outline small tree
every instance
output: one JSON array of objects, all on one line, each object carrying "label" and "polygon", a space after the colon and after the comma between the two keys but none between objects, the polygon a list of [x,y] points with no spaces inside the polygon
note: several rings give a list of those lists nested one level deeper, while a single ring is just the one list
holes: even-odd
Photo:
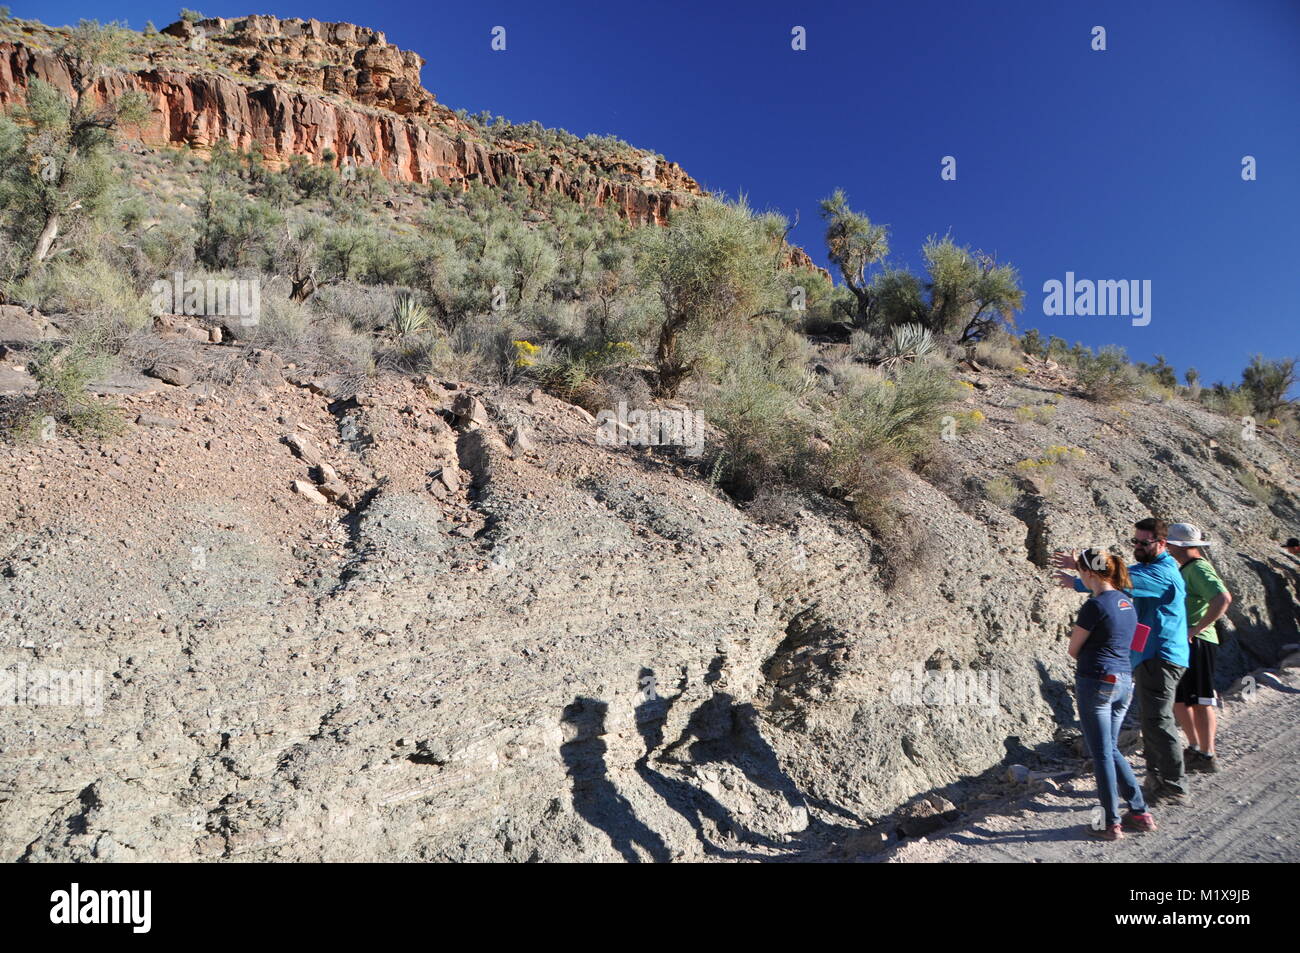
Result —
[{"label": "small tree", "polygon": [[959,344],[973,343],[983,339],[1002,321],[1012,325],[1014,312],[1022,307],[1024,294],[1019,285],[1018,272],[1010,265],[997,263],[993,256],[956,245],[948,236],[940,240],[929,239],[923,250],[929,276],[927,287],[929,294],[928,325],[934,333],[955,336]]},{"label": "small tree", "polygon": [[734,205],[704,199],[674,213],[669,227],[643,230],[638,265],[643,282],[657,293],[663,314],[656,345],[657,394],[668,397],[675,396],[681,384],[697,370],[698,359],[685,352],[682,338],[689,332],[707,333],[744,324],[780,302],[770,239],[762,224],[742,199]]},{"label": "small tree", "polygon": [[1296,383],[1296,358],[1266,360],[1258,353],[1247,368],[1243,371],[1241,388],[1247,393],[1258,416],[1265,419],[1271,419],[1277,417],[1281,409],[1296,402],[1287,398],[1287,394]]},{"label": "small tree", "polygon": [[1177,386],[1177,379],[1176,372],[1163,355],[1156,354],[1156,364],[1139,363],[1139,369],[1153,376],[1161,386],[1172,389]]},{"label": "small tree", "polygon": [[54,87],[36,79],[28,88],[26,105],[17,114],[26,126],[22,146],[12,132],[0,133],[0,188],[17,236],[31,241],[30,251],[20,277],[38,270],[56,250],[59,237],[71,220],[93,214],[99,209],[111,182],[103,152],[120,125],[142,122],[148,115],[147,98],[140,92],[130,92],[115,100],[98,104],[91,92],[106,69],[125,60],[128,32],[118,25],[82,20],[59,51],[73,84],[72,102]]},{"label": "small tree", "polygon": [[857,326],[865,326],[871,314],[875,291],[867,273],[874,266],[884,261],[889,252],[888,227],[872,224],[866,215],[852,211],[844,191],[837,188],[832,195],[820,203],[821,215],[827,224],[825,238],[829,259],[835,265],[856,303],[854,321]]}]

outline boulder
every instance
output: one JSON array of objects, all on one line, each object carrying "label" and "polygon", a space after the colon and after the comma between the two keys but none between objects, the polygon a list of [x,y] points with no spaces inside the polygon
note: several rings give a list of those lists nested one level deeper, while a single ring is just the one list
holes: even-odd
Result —
[{"label": "boulder", "polygon": [[474,429],[485,424],[488,419],[487,410],[480,399],[467,393],[460,393],[452,404],[452,412],[455,416],[457,425],[465,429]]},{"label": "boulder", "polygon": [[145,374],[175,386],[184,387],[194,382],[195,375],[190,367],[177,362],[164,361],[156,363],[144,372]]},{"label": "boulder", "polygon": [[324,462],[324,456],[310,439],[302,434],[294,433],[282,437],[282,442],[289,446],[293,453],[311,467],[320,467]]},{"label": "boulder", "polygon": [[304,498],[314,503],[321,505],[329,505],[329,499],[309,483],[301,479],[293,481],[292,486],[293,490]]},{"label": "boulder", "polygon": [[517,454],[527,454],[535,451],[535,446],[526,429],[520,425],[515,425],[510,432],[508,444],[513,452]]},{"label": "boulder", "polygon": [[59,340],[62,336],[58,330],[38,312],[29,313],[22,308],[14,305],[0,305],[0,343],[26,345],[31,345],[44,341]]}]

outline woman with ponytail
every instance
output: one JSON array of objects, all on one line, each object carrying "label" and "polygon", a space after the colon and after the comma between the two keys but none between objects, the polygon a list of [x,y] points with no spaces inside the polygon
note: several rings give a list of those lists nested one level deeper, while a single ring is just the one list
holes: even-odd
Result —
[{"label": "woman with ponytail", "polygon": [[[1125,830],[1140,833],[1156,830],[1155,821],[1147,810],[1143,792],[1128,761],[1118,747],[1118,735],[1134,692],[1129,657],[1137,622],[1137,611],[1126,591],[1132,584],[1124,564],[1116,555],[1090,547],[1077,557],[1076,567],[1083,583],[1093,595],[1080,610],[1069,640],[1069,655],[1076,660],[1076,700],[1085,739],[1093,761],[1099,798],[1104,816],[1104,826],[1090,825],[1090,834],[1106,841],[1122,839]],[[1119,802],[1121,795],[1130,810],[1120,817]]]}]

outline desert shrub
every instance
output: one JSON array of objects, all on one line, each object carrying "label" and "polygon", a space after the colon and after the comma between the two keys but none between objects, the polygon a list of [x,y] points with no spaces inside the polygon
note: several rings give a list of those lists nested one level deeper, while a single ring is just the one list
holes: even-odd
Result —
[{"label": "desert shrub", "polygon": [[1168,402],[1174,398],[1176,384],[1171,386],[1164,383],[1165,377],[1148,371],[1138,371],[1139,388],[1144,396],[1151,400],[1159,402]]},{"label": "desert shrub", "polygon": [[149,320],[147,301],[132,285],[129,274],[97,255],[84,258],[54,259],[41,270],[12,286],[11,296],[47,313],[74,312],[90,316],[116,319],[131,327],[140,327]]},{"label": "desert shrub", "polygon": [[758,489],[748,506],[747,510],[752,518],[761,523],[772,526],[789,525],[795,521],[800,511],[805,505],[805,499],[797,492],[785,487],[762,486]]},{"label": "desert shrub", "polygon": [[284,356],[306,340],[314,314],[307,304],[291,300],[281,289],[273,285],[261,295],[261,310],[257,324],[249,329],[247,336],[252,346],[269,348]]},{"label": "desert shrub", "polygon": [[77,27],[68,30],[57,52],[67,69],[71,95],[40,79],[33,79],[21,104],[12,109],[13,116],[0,117],[0,236],[15,247],[3,257],[9,269],[3,277],[16,280],[36,273],[57,256],[79,251],[77,237],[81,226],[103,219],[116,176],[107,154],[116,133],[123,125],[142,122],[149,112],[143,92],[128,92],[101,102],[90,91],[104,71],[127,61],[130,32],[118,25],[82,20]]},{"label": "desert shrub", "polygon": [[288,179],[293,186],[304,198],[329,197],[337,191],[340,183],[338,173],[332,166],[312,163],[303,155],[297,154],[291,157],[289,165],[286,170]]},{"label": "desert shrub", "polygon": [[657,336],[655,359],[658,376],[657,391],[663,396],[674,396],[681,385],[697,371],[698,359],[691,346],[694,340],[711,339],[718,329],[740,329],[761,312],[782,308],[768,217],[756,215],[742,202],[731,205],[705,200],[675,211],[668,227],[641,230],[637,262],[643,284],[656,292],[663,315]]},{"label": "desert shrub", "polygon": [[600,410],[614,401],[614,385],[617,381],[619,389],[641,391],[632,383],[637,377],[631,366],[641,361],[640,349],[632,342],[608,342],[592,347],[578,345],[566,346],[552,341],[539,345],[527,340],[516,340],[511,342],[514,347],[514,370],[542,384],[547,390],[588,410]]},{"label": "desert shrub", "polygon": [[1014,482],[1005,476],[997,476],[987,481],[984,485],[985,496],[992,503],[1002,508],[1010,508],[1019,498],[1020,492]]},{"label": "desert shrub", "polygon": [[500,247],[500,260],[509,278],[508,288],[509,292],[508,302],[516,307],[536,302],[543,289],[555,274],[559,260],[555,249],[540,232],[520,224],[512,224],[502,228],[496,240]]},{"label": "desert shrub", "polygon": [[974,354],[976,360],[982,364],[1004,370],[1010,370],[1022,365],[1022,355],[1011,347],[988,341],[981,341],[976,345]]},{"label": "desert shrub", "polygon": [[1128,361],[1122,348],[1106,345],[1094,356],[1084,361],[1078,371],[1078,383],[1083,393],[1088,399],[1101,403],[1112,403],[1131,398],[1139,391],[1141,384],[1137,371]]},{"label": "desert shrub", "polygon": [[1086,452],[1080,448],[1058,445],[1049,447],[1041,456],[1023,459],[1016,464],[1015,468],[1018,473],[1039,480],[1044,489],[1052,489],[1063,470],[1070,466],[1086,458]]},{"label": "desert shrub", "polygon": [[952,415],[955,421],[958,433],[967,434],[979,428],[987,419],[986,415],[979,409],[973,409],[966,411],[962,411]]},{"label": "desert shrub", "polygon": [[0,427],[13,438],[43,438],[57,435],[59,425],[80,434],[104,437],[120,432],[125,424],[115,407],[97,400],[88,390],[89,384],[109,373],[114,365],[113,357],[104,349],[100,334],[88,330],[65,345],[50,342],[38,345],[27,367],[39,386],[35,395],[6,402],[0,410]]},{"label": "desert shrub", "polygon": [[447,380],[458,381],[481,378],[485,373],[485,359],[477,339],[458,330],[450,333],[443,331],[432,335],[425,351],[424,359],[426,372]]},{"label": "desert shrub", "polygon": [[1046,425],[1052,422],[1058,407],[1052,403],[1045,403],[1041,404],[1025,404],[1016,408],[1016,418],[1023,422],[1034,422]]},{"label": "desert shrub", "polygon": [[1229,387],[1217,382],[1212,388],[1202,391],[1201,400],[1206,407],[1220,414],[1239,419],[1254,414],[1254,402],[1251,395],[1239,388]]},{"label": "desert shrub", "polygon": [[854,358],[864,361],[874,361],[881,342],[869,332],[863,329],[858,329],[850,332],[849,343],[849,352]]},{"label": "desert shrub", "polygon": [[284,216],[267,202],[241,195],[217,185],[215,177],[210,177],[199,208],[195,254],[196,259],[210,268],[221,270],[234,270],[249,267],[261,268],[271,264],[272,252],[283,229]]},{"label": "desert shrub", "polygon": [[800,479],[807,459],[812,431],[810,420],[800,401],[804,384],[802,374],[796,368],[782,367],[761,354],[750,350],[728,364],[703,402],[703,415],[722,435],[716,446],[710,447],[710,464],[717,473],[719,482],[732,496],[751,500],[762,487]]},{"label": "desert shrub", "polygon": [[833,362],[829,369],[831,373],[831,384],[834,389],[847,392],[858,391],[881,384],[890,377],[888,373],[878,366],[863,364],[848,360]]},{"label": "desert shrub", "polygon": [[397,293],[391,286],[369,286],[354,282],[345,281],[337,284],[324,287],[317,293],[315,301],[319,309],[345,320],[356,330],[364,332],[376,332],[388,322],[393,312]]},{"label": "desert shrub", "polygon": [[1271,486],[1260,481],[1253,471],[1243,468],[1234,471],[1234,476],[1250,497],[1259,503],[1266,506],[1272,503],[1276,495],[1276,490]]},{"label": "desert shrub", "polygon": [[1048,354],[1047,343],[1043,341],[1041,333],[1034,327],[1025,331],[1020,339],[1020,345],[1025,354],[1040,358],[1046,358]]},{"label": "desert shrub", "polygon": [[940,418],[955,394],[955,386],[940,367],[920,362],[904,367],[896,376],[845,393],[835,404],[830,416],[831,447],[819,463],[821,484],[826,491],[848,502],[856,519],[882,542],[880,567],[885,585],[891,588],[926,562],[929,535],[918,522],[906,519],[893,502],[899,482],[896,469],[924,460],[940,433]]},{"label": "desert shrub", "polygon": [[834,435],[830,475],[832,483],[852,494],[860,478],[853,476],[865,469],[878,469],[887,464],[908,465],[936,439],[940,432],[939,421],[948,405],[955,397],[955,386],[940,366],[918,362],[905,368],[893,379],[885,378],[879,384],[848,393],[836,404],[832,424]]}]

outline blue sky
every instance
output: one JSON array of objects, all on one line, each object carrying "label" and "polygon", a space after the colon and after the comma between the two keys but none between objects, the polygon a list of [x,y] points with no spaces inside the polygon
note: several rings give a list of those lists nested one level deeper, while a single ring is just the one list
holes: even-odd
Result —
[{"label": "blue sky", "polygon": [[[579,135],[607,131],[678,162],[709,189],[747,193],[752,205],[801,216],[792,238],[825,264],[816,202],[842,186],[856,208],[891,226],[893,258],[916,269],[925,237],[945,233],[1017,265],[1027,294],[1019,325],[1094,345],[1118,343],[1140,360],[1161,352],[1181,371],[1195,364],[1205,380],[1236,380],[1252,354],[1300,356],[1300,311],[1294,279],[1300,274],[1300,4],[1292,0],[936,2],[925,0],[831,4],[776,2],[485,3],[439,4],[378,0],[368,4],[261,1],[254,5],[197,3],[205,15],[239,16],[252,12],[354,22],[384,30],[390,41],[425,56],[424,85],[448,106],[562,127]],[[1044,316],[1042,284],[1069,271],[1079,278],[1151,280],[1151,322],[1137,328],[1128,317]],[[152,3],[8,0],[14,15],[62,25],[84,17],[166,25],[180,8]],[[946,154],[956,158],[957,180],[941,181],[939,163]],[[1241,162],[1247,154],[1257,159],[1257,181],[1242,181]],[[491,29],[505,26],[507,50],[490,50]],[[791,28],[806,27],[807,50],[791,50]],[[1106,51],[1091,50],[1093,26],[1106,27]]]}]

